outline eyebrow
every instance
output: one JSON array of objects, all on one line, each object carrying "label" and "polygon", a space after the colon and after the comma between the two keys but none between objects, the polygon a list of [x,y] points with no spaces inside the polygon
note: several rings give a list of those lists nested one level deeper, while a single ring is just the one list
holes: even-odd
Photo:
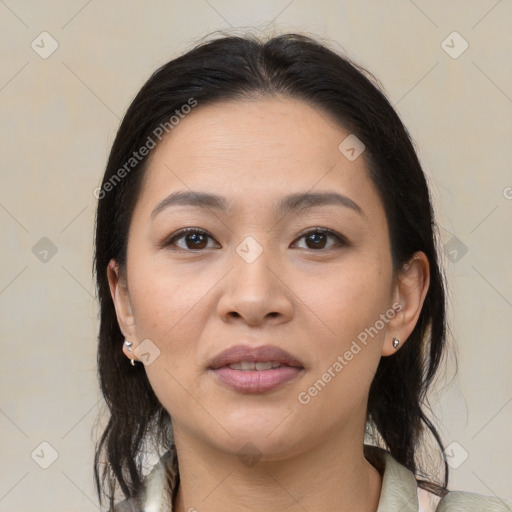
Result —
[{"label": "eyebrow", "polygon": [[[365,216],[363,209],[349,197],[335,192],[301,192],[285,196],[278,202],[275,208],[279,214],[286,214],[290,212],[321,206],[332,205],[340,206],[351,209],[360,215]],[[210,193],[199,191],[176,191],[171,194],[158,203],[151,213],[151,219],[164,210],[174,206],[190,206],[198,208],[211,209],[227,212],[232,212],[232,205],[225,197]]]}]

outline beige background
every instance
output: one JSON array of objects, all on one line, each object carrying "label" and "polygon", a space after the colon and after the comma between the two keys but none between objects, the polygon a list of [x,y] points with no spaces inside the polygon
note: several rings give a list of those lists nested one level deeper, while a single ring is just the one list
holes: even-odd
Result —
[{"label": "beige background", "polygon": [[[0,71],[1,155],[0,223],[3,243],[0,255],[0,331],[2,347],[0,421],[1,437],[0,512],[65,510],[90,512],[98,509],[92,481],[93,429],[101,405],[95,373],[95,346],[97,314],[91,270],[94,207],[93,189],[99,184],[118,123],[133,96],[155,68],[189,48],[199,38],[215,30],[240,27],[306,32],[328,38],[378,77],[414,138],[434,195],[450,286],[451,344],[459,349],[459,374],[433,396],[445,444],[450,445],[451,487],[512,499],[512,375],[511,368],[512,350],[512,184],[511,129],[512,99],[512,4],[509,0],[451,1],[337,1],[289,0],[246,2],[230,0],[120,1],[44,1],[0,0],[1,67]],[[52,40],[40,32],[47,31],[59,46],[47,59],[39,55],[51,49]],[[454,59],[466,40],[468,49]]]}]

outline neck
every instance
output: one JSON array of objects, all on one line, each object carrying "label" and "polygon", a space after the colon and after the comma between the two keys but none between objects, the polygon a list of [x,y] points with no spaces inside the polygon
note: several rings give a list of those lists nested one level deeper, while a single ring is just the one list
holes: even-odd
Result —
[{"label": "neck", "polygon": [[303,451],[283,460],[269,460],[263,456],[255,462],[240,459],[237,455],[227,454],[186,435],[178,429],[175,433],[176,446],[179,455],[180,483],[173,512],[187,512],[192,510],[215,512],[230,510],[243,510],[249,512],[265,510],[276,510],[288,512],[318,512],[328,510],[359,512],[375,512],[378,507],[381,489],[381,475],[363,456],[363,438],[356,442],[354,438],[330,440],[307,451]]}]

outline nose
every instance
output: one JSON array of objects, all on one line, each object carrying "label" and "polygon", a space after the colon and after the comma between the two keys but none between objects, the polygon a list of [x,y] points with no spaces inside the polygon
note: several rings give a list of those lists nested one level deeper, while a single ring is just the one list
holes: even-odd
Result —
[{"label": "nose", "polygon": [[218,304],[218,313],[224,322],[242,321],[248,325],[255,326],[266,323],[279,324],[289,321],[292,317],[293,311],[292,288],[291,284],[285,282],[284,273],[271,259],[268,251],[264,251],[257,259],[249,263],[235,253],[234,260],[234,266],[227,276],[224,289]]}]

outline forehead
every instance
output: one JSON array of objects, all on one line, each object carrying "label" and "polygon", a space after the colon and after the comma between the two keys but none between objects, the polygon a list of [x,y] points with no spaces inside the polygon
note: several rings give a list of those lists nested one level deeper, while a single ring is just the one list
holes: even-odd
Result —
[{"label": "forehead", "polygon": [[180,121],[150,155],[141,194],[141,206],[149,209],[175,190],[209,190],[226,197],[232,208],[258,208],[276,202],[286,194],[300,191],[335,190],[351,198],[356,202],[378,202],[377,191],[368,176],[363,156],[351,161],[339,150],[339,145],[351,134],[325,111],[301,100],[282,96],[251,100],[225,101],[197,107]]},{"label": "forehead", "polygon": [[345,132],[327,113],[301,100],[283,96],[277,96],[251,100],[225,101],[203,106],[199,105],[177,125],[155,151],[153,157],[158,161],[166,154],[175,153],[176,158],[182,156],[191,162],[199,164],[203,168],[205,163],[214,158],[238,165],[241,171],[249,164],[263,163],[268,166],[276,156],[287,159],[280,162],[284,165],[311,159],[331,160],[338,151],[339,139]]}]

